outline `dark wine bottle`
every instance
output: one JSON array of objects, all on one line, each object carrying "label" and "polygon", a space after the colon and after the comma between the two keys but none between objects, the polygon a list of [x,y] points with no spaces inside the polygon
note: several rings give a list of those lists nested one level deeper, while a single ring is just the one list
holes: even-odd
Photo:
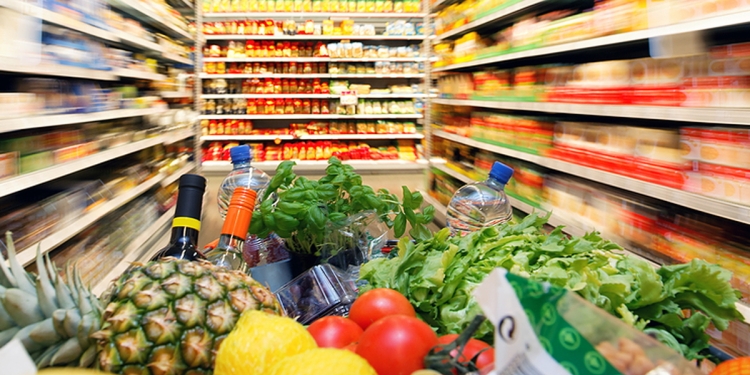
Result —
[{"label": "dark wine bottle", "polygon": [[180,177],[178,194],[174,218],[172,224],[172,230],[170,244],[161,250],[155,255],[154,260],[166,257],[172,257],[180,259],[193,260],[205,259],[204,255],[197,249],[197,243],[201,225],[200,220],[201,216],[203,196],[206,188],[206,180],[203,176],[192,174],[186,174]]}]

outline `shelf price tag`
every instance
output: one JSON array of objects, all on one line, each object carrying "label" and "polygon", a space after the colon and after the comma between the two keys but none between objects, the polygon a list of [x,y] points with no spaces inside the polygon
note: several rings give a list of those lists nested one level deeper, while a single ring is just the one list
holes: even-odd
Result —
[{"label": "shelf price tag", "polygon": [[346,91],[342,91],[340,97],[340,104],[343,105],[357,105],[358,101],[357,92],[355,91],[348,90]]}]

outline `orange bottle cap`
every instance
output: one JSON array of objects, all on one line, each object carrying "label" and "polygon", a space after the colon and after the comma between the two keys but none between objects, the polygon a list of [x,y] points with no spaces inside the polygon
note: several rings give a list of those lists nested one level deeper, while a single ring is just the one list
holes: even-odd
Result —
[{"label": "orange bottle cap", "polygon": [[226,216],[222,230],[222,234],[229,234],[239,238],[246,239],[254,208],[257,194],[254,190],[242,187],[237,187],[234,192],[230,201],[229,209]]}]

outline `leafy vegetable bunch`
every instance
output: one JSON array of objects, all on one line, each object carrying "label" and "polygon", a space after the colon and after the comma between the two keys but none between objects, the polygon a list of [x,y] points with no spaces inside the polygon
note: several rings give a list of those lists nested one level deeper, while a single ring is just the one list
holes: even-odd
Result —
[{"label": "leafy vegetable bunch", "polygon": [[[494,268],[502,267],[513,273],[566,288],[576,292],[594,304],[660,340],[689,359],[699,359],[708,357],[709,337],[705,332],[710,323],[720,330],[726,330],[730,321],[743,319],[735,306],[740,294],[730,284],[731,272],[698,259],[685,264],[654,268],[644,260],[616,252],[621,247],[603,239],[596,232],[580,237],[567,237],[559,226],[548,234],[542,229],[548,218],[531,214],[518,223],[507,223],[475,232],[463,237],[450,237],[447,229],[441,230],[431,239],[416,244],[401,239],[396,257],[374,259],[361,267],[360,276],[369,285],[364,289],[385,287],[395,289],[408,297],[420,316],[441,334],[462,332],[481,311],[471,293]],[[485,322],[475,336],[491,341],[492,326]]]},{"label": "leafy vegetable bunch", "polygon": [[249,232],[262,238],[266,237],[272,232],[285,239],[287,248],[296,253],[321,255],[321,251],[328,246],[341,249],[352,237],[341,233],[340,229],[347,227],[354,216],[367,211],[374,211],[387,226],[393,229],[397,237],[403,236],[410,224],[409,235],[418,240],[427,240],[433,235],[425,225],[433,220],[434,207],[428,206],[420,212],[424,197],[417,191],[411,192],[407,187],[403,186],[403,200],[399,201],[398,197],[384,189],[375,192],[370,186],[362,185],[362,177],[355,172],[352,166],[344,164],[333,156],[329,161],[325,176],[316,181],[293,173],[294,161],[284,161],[277,168],[276,172],[263,196],[260,206],[254,213]]}]

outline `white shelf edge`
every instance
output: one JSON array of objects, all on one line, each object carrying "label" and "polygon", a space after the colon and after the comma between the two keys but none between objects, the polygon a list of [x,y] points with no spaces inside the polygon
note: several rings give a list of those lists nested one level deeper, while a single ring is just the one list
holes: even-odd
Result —
[{"label": "white shelf edge", "polygon": [[160,97],[169,99],[190,98],[193,96],[193,93],[189,91],[161,91],[159,94]]},{"label": "white shelf edge", "polygon": [[50,10],[42,8],[20,0],[0,0],[0,7],[8,8],[16,11],[20,13],[27,14],[43,20],[50,23],[77,31],[84,34],[108,41],[117,41],[118,39],[114,34],[109,31],[94,26],[64,15],[56,13]]},{"label": "white shelf edge", "polygon": [[234,74],[214,74],[200,73],[198,78],[205,79],[214,79],[251,78],[330,78],[334,79],[339,78],[368,78],[391,79],[409,79],[424,78],[425,74],[330,74],[326,73],[320,74],[246,74],[242,73]]},{"label": "white shelf edge", "polygon": [[0,71],[4,72],[37,75],[77,78],[106,81],[115,81],[119,78],[111,72],[113,71],[96,70],[58,64],[26,62],[26,65],[17,65],[19,61],[12,61],[12,64],[7,63],[8,59],[0,59]]},{"label": "white shelf edge", "polygon": [[0,133],[44,127],[48,127],[72,124],[88,122],[93,122],[132,117],[152,115],[165,112],[165,109],[157,108],[148,108],[144,109],[123,109],[89,113],[52,115],[43,116],[25,117],[0,120]]},{"label": "white shelf edge", "polygon": [[293,120],[316,119],[335,119],[342,120],[365,119],[415,119],[422,118],[422,116],[418,114],[397,114],[375,115],[335,115],[331,114],[327,115],[297,114],[291,114],[287,115],[202,115],[198,117],[199,120],[208,119],[206,120],[219,119],[249,119],[260,120],[264,119],[271,120]]},{"label": "white shelf edge", "polygon": [[450,168],[444,164],[438,165],[432,165],[432,167],[437,169],[462,182],[466,184],[475,182],[474,180],[463,174]]},{"label": "white shelf edge", "polygon": [[120,77],[146,80],[157,81],[162,81],[166,80],[166,76],[161,74],[130,69],[118,68],[113,70],[114,74]]},{"label": "white shelf edge", "polygon": [[[100,295],[106,290],[113,280],[117,279],[121,275],[129,268],[132,263],[140,261],[144,261],[144,259],[138,259],[138,250],[144,243],[148,243],[151,238],[155,235],[163,232],[170,223],[170,219],[173,217],[176,207],[172,207],[158,218],[153,224],[149,226],[147,230],[137,236],[125,250],[125,257],[99,282],[92,288],[92,292],[96,295]],[[153,250],[146,254],[153,256],[153,253],[159,250],[159,247],[155,246]]]},{"label": "white shelf edge", "polygon": [[649,119],[731,125],[750,125],[750,110],[735,108],[702,108],[666,106],[618,105],[585,104],[571,103],[543,102],[507,102],[472,100],[440,99],[433,99],[432,104],[464,106],[499,109],[571,114],[626,118]]},{"label": "white shelf edge", "polygon": [[208,57],[203,59],[204,62],[236,62],[240,63],[247,62],[335,62],[353,62],[357,63],[380,62],[422,62],[427,60],[421,57],[404,57],[382,58],[340,58],[318,57],[270,57],[248,58],[224,58]]},{"label": "white shelf edge", "polygon": [[108,149],[94,154],[71,161],[28,173],[2,180],[0,180],[0,197],[6,196],[17,192],[91,167],[153,146],[158,144],[171,142],[191,136],[191,133],[183,131],[179,131],[171,133],[157,136]]},{"label": "white shelf edge", "polygon": [[684,191],[612,173],[559,160],[531,154],[485,143],[464,137],[438,130],[433,135],[467,145],[529,162],[557,171],[643,195],[706,213],[750,225],[750,206],[746,206],[716,199],[698,194]]},{"label": "white shelf edge", "polygon": [[514,53],[510,53],[494,57],[450,65],[432,69],[434,73],[490,64],[507,61],[579,50],[612,45],[659,37],[737,25],[750,22],[750,10],[737,12],[669,25],[662,26],[641,30],[593,38],[584,40],[553,45]]},{"label": "white shelf edge", "polygon": [[18,253],[18,260],[24,266],[31,264],[36,258],[36,251],[38,246],[42,255],[50,252],[69,239],[82,232],[87,228],[100,219],[136,198],[158,184],[168,176],[161,174],[155,176],[131,189],[104,203],[100,206],[85,214],[64,227],[45,237],[42,241],[35,243]]},{"label": "white shelf edge", "polygon": [[163,48],[159,44],[127,33],[123,31],[116,31],[116,36],[125,44],[132,46],[141,48],[144,50],[151,51],[159,53],[163,53]]},{"label": "white shelf edge", "polygon": [[[428,162],[423,159],[414,162],[402,160],[351,160],[343,161],[343,163],[353,165],[358,172],[369,171],[387,172],[392,171],[422,171],[428,168]],[[329,163],[325,160],[309,161],[294,160],[298,164],[293,168],[297,172],[324,172]],[[202,165],[203,172],[227,172],[231,170],[231,163],[227,161],[204,161]],[[252,165],[271,174],[275,173],[276,168],[282,161],[263,161],[261,162],[253,162]]]},{"label": "white shelf edge", "polygon": [[487,24],[526,10],[531,7],[546,1],[547,0],[525,0],[510,6],[491,14],[449,31],[439,35],[437,35],[436,40],[441,40],[449,38],[453,36],[461,34]]},{"label": "white shelf edge", "polygon": [[387,35],[362,36],[360,35],[204,35],[206,40],[293,40],[376,40],[422,40],[426,39],[424,35],[405,36]]},{"label": "white shelf edge", "polygon": [[202,142],[219,141],[273,141],[277,139],[284,140],[292,140],[295,138],[291,135],[205,135],[200,138]]},{"label": "white shelf edge", "polygon": [[427,13],[366,13],[322,12],[227,12],[225,13],[207,13],[203,14],[204,20],[215,19],[234,19],[257,18],[263,19],[272,18],[339,18],[343,19],[354,18],[391,18],[395,19],[414,18],[424,18]]},{"label": "white shelf edge", "polygon": [[166,53],[163,53],[161,57],[166,60],[187,65],[193,65],[193,61],[191,59],[174,54],[165,52]]},{"label": "white shelf edge", "polygon": [[[202,94],[200,98],[207,99],[242,99],[291,98],[331,99],[335,99],[340,98],[340,95],[324,94]],[[375,94],[357,95],[358,98],[363,99],[403,99],[426,98],[425,94],[404,93],[400,94]]]}]

